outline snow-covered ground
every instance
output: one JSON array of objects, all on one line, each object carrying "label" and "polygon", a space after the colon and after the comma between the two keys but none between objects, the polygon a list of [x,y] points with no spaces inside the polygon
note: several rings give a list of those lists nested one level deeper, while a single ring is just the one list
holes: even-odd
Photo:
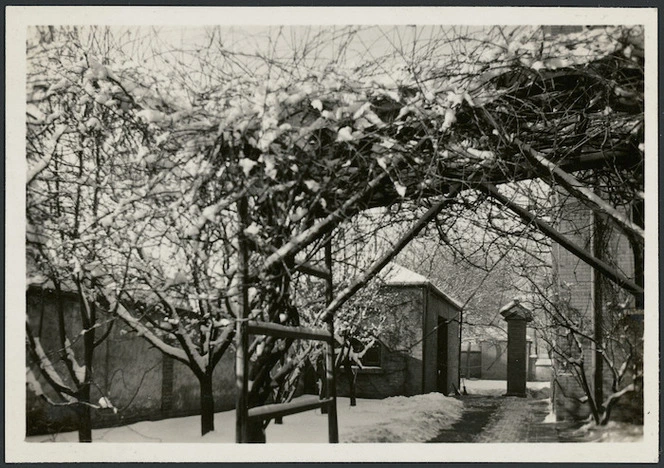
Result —
[{"label": "snow-covered ground", "polygon": [[643,426],[615,421],[610,421],[604,426],[598,426],[590,422],[573,432],[573,435],[591,442],[641,442],[643,439]]},{"label": "snow-covered ground", "polygon": [[[350,407],[349,398],[338,398],[338,416],[341,442],[424,442],[433,438],[442,430],[449,428],[461,417],[464,405],[461,401],[435,393],[410,397],[393,397],[381,400],[358,399],[356,407]],[[235,439],[235,411],[228,411],[215,414],[215,431],[200,437],[200,418],[196,416],[158,421],[145,421],[125,426],[93,430],[93,442],[155,442],[174,443],[193,442],[232,443]],[[282,425],[271,423],[268,427],[266,436],[268,442],[297,443],[326,443],[328,438],[327,425],[327,415],[323,415],[317,410],[284,417]],[[28,437],[27,442],[77,442],[77,432]]]},{"label": "snow-covered ground", "polygon": [[[462,399],[449,398],[437,393],[409,397],[394,397],[381,400],[358,399],[356,407],[350,407],[349,398],[338,398],[338,416],[341,442],[375,443],[380,442],[424,442],[435,438],[442,430],[447,429],[460,419],[463,411]],[[176,443],[233,443],[235,439],[235,411],[228,411],[215,414],[215,431],[200,437],[200,418],[195,416],[157,421],[145,421],[124,426],[93,430],[93,442],[124,443],[151,442]],[[266,436],[269,443],[326,443],[328,439],[327,416],[316,410],[285,417],[282,425],[271,423],[268,427]],[[579,441],[598,442],[637,442],[643,440],[643,426],[612,422],[602,428],[589,423],[570,434]],[[502,396],[506,391],[506,382],[501,380],[467,380],[463,382],[469,395]],[[27,437],[26,442],[77,442],[77,432]],[[527,382],[527,388],[536,400],[545,399],[549,382]],[[530,407],[527,399],[511,399],[511,412],[517,411],[517,406]],[[555,423],[555,416],[550,413],[544,422]]]},{"label": "snow-covered ground", "polygon": [[[468,394],[495,396],[500,396],[505,394],[507,390],[507,384],[505,380],[488,380],[466,379],[462,379],[461,386],[463,390],[464,384]],[[545,381],[543,382],[527,382],[527,389],[533,391],[539,391],[550,387],[550,382]]]}]

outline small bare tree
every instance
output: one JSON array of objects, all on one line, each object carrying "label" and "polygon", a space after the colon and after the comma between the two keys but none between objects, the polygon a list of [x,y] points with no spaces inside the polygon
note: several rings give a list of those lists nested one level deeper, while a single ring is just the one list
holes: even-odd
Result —
[{"label": "small bare tree", "polygon": [[[549,275],[549,282],[531,283],[532,299],[537,320],[535,325],[540,335],[549,347],[554,363],[554,384],[564,397],[574,399],[580,403],[587,404],[593,421],[601,426],[607,424],[616,405],[627,395],[634,395],[637,401],[642,400],[643,362],[643,333],[639,319],[640,312],[630,305],[630,298],[617,288],[605,288],[606,300],[600,340],[594,329],[592,313],[583,312],[572,304],[569,285],[559,284],[555,287]],[[559,374],[571,375],[583,392],[582,398],[572,394],[569,390],[557,383]],[[604,365],[599,368],[604,370],[603,374],[596,378],[589,360],[593,354],[600,355]],[[600,401],[597,397],[604,394],[596,389],[598,382],[610,390]]]}]

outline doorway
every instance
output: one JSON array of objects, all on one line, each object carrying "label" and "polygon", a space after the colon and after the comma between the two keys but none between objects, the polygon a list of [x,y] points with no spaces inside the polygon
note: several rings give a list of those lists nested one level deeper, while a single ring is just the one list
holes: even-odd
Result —
[{"label": "doorway", "polygon": [[442,393],[447,396],[449,394],[448,381],[448,326],[447,322],[444,318],[439,316],[438,319],[437,333],[438,337],[437,360],[437,386],[438,392]]}]

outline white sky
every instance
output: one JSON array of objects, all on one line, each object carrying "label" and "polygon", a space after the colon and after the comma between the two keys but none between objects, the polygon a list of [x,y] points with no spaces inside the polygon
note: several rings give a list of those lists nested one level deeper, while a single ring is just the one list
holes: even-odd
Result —
[{"label": "white sky", "polygon": [[223,48],[234,54],[233,59],[258,66],[251,56],[272,57],[287,61],[298,61],[299,66],[319,68],[332,60],[349,69],[373,63],[379,67],[371,74],[390,75],[407,64],[418,64],[424,59],[446,60],[451,55],[452,47],[449,42],[453,38],[481,33],[481,38],[488,37],[481,32],[495,31],[495,27],[424,25],[364,25],[320,26],[315,25],[297,26],[282,25],[258,26],[244,26],[230,25],[193,27],[189,26],[159,25],[155,26],[120,26],[111,28],[116,43],[121,46],[124,54],[145,65],[163,67],[163,59],[199,60],[211,51]]}]

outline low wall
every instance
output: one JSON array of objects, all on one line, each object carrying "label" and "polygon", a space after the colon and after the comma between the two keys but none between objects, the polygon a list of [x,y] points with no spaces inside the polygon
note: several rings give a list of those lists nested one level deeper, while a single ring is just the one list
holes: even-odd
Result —
[{"label": "low wall", "polygon": [[[361,369],[354,369],[357,373],[355,383],[356,398],[379,399],[394,396],[410,396],[420,393],[420,389],[411,384],[413,380],[413,375],[421,377],[422,361],[400,353],[383,352],[380,367],[373,367]],[[350,395],[350,386],[348,376],[344,368],[337,372],[337,395],[346,397]]]},{"label": "low wall", "polygon": [[581,420],[586,419],[590,414],[590,409],[587,403],[583,403],[577,400],[585,396],[582,386],[573,375],[565,373],[560,373],[551,380],[552,396],[554,408],[554,412],[558,421]]}]

